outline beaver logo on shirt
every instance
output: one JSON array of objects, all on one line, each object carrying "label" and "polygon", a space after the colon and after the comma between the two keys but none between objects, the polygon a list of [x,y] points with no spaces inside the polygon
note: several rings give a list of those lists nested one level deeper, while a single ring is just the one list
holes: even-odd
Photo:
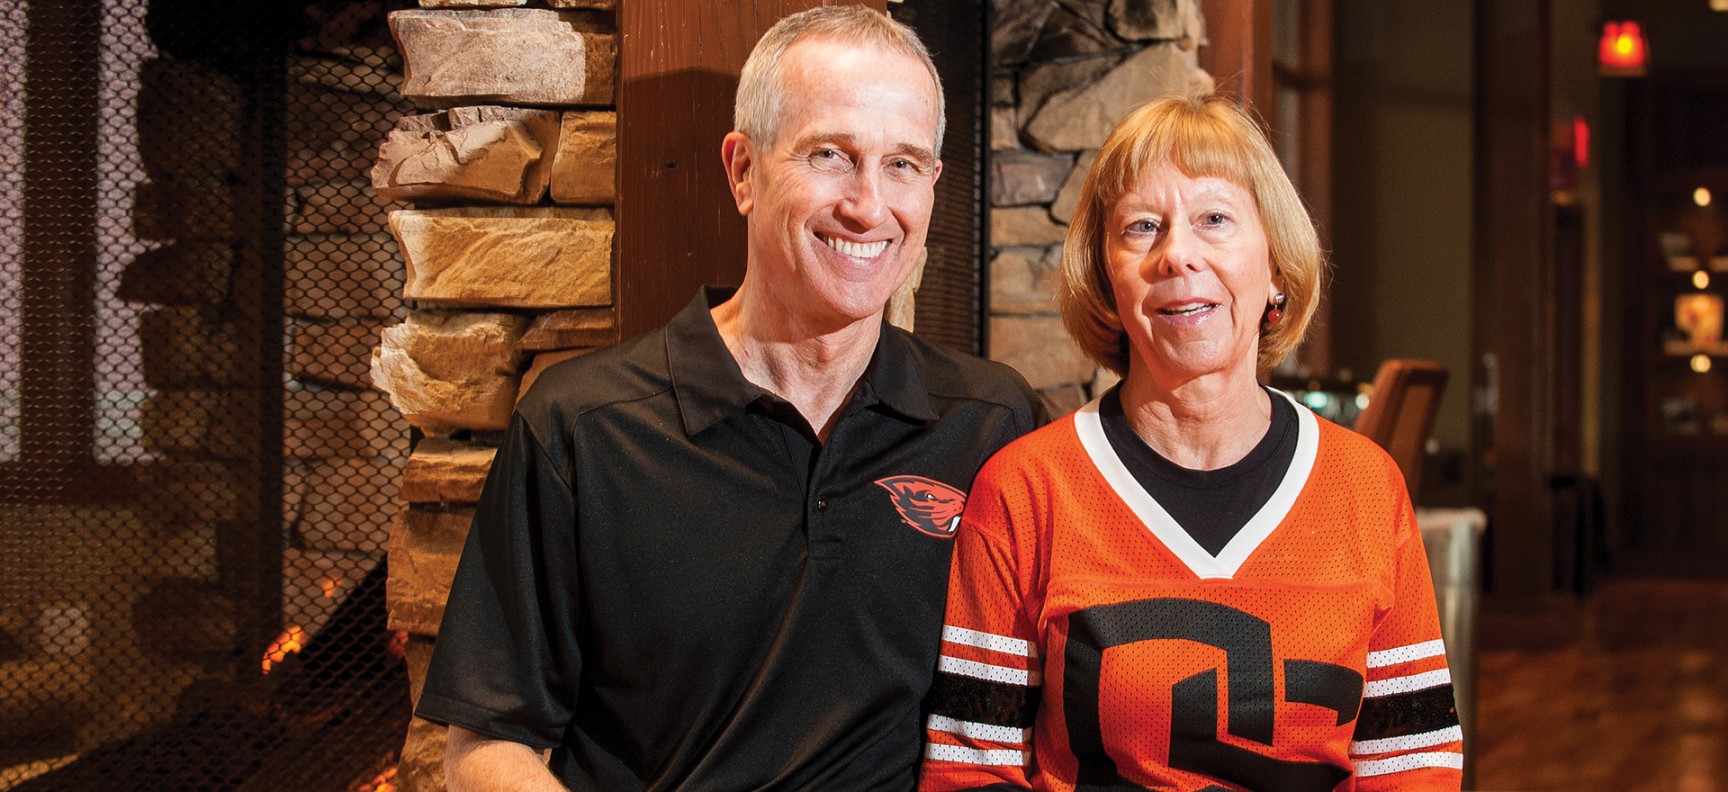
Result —
[{"label": "beaver logo on shirt", "polygon": [[900,475],[880,479],[874,482],[888,491],[903,521],[923,533],[940,538],[950,538],[956,533],[965,501],[965,493],[938,481],[916,475]]}]

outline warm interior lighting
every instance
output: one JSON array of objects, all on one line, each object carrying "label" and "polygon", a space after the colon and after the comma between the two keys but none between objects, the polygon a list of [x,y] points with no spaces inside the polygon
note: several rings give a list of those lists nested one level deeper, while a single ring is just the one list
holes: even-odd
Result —
[{"label": "warm interior lighting", "polygon": [[1710,0],[1710,9],[1717,11],[1723,11],[1728,12],[1728,0]]},{"label": "warm interior lighting", "polygon": [[1574,115],[1572,119],[1573,151],[1574,162],[1578,169],[1582,170],[1588,167],[1589,160],[1590,129],[1587,119],[1581,115]]},{"label": "warm interior lighting", "polygon": [[1695,288],[1702,290],[1708,288],[1710,282],[1710,278],[1708,272],[1700,270],[1693,273],[1692,282]]},{"label": "warm interior lighting", "polygon": [[1599,73],[1605,76],[1643,76],[1647,69],[1648,49],[1640,26],[1635,21],[1605,22],[1599,45],[1598,56]]},{"label": "warm interior lighting", "polygon": [[262,672],[268,674],[274,665],[283,661],[291,654],[300,651],[303,647],[305,636],[304,630],[300,626],[295,625],[289,627],[269,645],[264,654],[262,661]]},{"label": "warm interior lighting", "polygon": [[1701,186],[1696,189],[1693,194],[1693,199],[1695,204],[1700,207],[1708,207],[1711,202],[1711,192],[1706,188]]},{"label": "warm interior lighting", "polygon": [[1711,370],[1711,360],[1709,356],[1704,354],[1695,354],[1690,361],[1691,369],[1695,372],[1700,374],[1707,373]]}]

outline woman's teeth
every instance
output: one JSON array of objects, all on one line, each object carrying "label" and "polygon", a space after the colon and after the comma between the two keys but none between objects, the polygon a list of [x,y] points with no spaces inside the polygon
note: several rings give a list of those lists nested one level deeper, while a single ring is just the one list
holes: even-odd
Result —
[{"label": "woman's teeth", "polygon": [[1183,316],[1195,314],[1211,308],[1216,304],[1206,303],[1194,303],[1196,304],[1159,309],[1159,313],[1166,315],[1177,316]]},{"label": "woman's teeth", "polygon": [[869,243],[861,243],[830,237],[821,237],[826,244],[842,254],[862,259],[874,258],[882,253],[888,244],[887,239]]}]

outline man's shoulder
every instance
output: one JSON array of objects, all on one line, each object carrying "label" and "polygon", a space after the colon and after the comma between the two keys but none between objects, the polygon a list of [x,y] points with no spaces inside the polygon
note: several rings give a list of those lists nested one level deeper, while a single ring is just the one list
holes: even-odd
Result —
[{"label": "man's shoulder", "polygon": [[926,390],[932,398],[983,401],[1038,416],[1041,424],[1045,413],[1042,400],[1019,372],[1005,364],[936,344],[891,325],[887,330],[903,339],[907,350],[921,370]]},{"label": "man's shoulder", "polygon": [[517,405],[517,411],[532,422],[556,415],[570,417],[620,402],[638,400],[668,391],[671,383],[665,348],[664,327],[549,366],[537,377]]}]

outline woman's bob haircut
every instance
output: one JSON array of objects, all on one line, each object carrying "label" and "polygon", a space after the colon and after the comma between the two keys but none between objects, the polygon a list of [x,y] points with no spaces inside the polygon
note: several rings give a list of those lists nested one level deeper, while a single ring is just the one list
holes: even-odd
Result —
[{"label": "woman's bob haircut", "polygon": [[1273,272],[1287,298],[1279,322],[1262,327],[1256,367],[1262,372],[1270,370],[1301,342],[1315,312],[1325,263],[1313,222],[1262,131],[1248,115],[1228,99],[1214,94],[1164,97],[1138,108],[1115,128],[1096,156],[1083,185],[1061,256],[1062,283],[1060,305],[1066,327],[1090,359],[1124,377],[1129,371],[1129,346],[1116,307],[1104,253],[1105,224],[1115,202],[1137,186],[1143,173],[1166,161],[1191,178],[1221,178],[1247,190],[1253,196],[1266,234]]}]

